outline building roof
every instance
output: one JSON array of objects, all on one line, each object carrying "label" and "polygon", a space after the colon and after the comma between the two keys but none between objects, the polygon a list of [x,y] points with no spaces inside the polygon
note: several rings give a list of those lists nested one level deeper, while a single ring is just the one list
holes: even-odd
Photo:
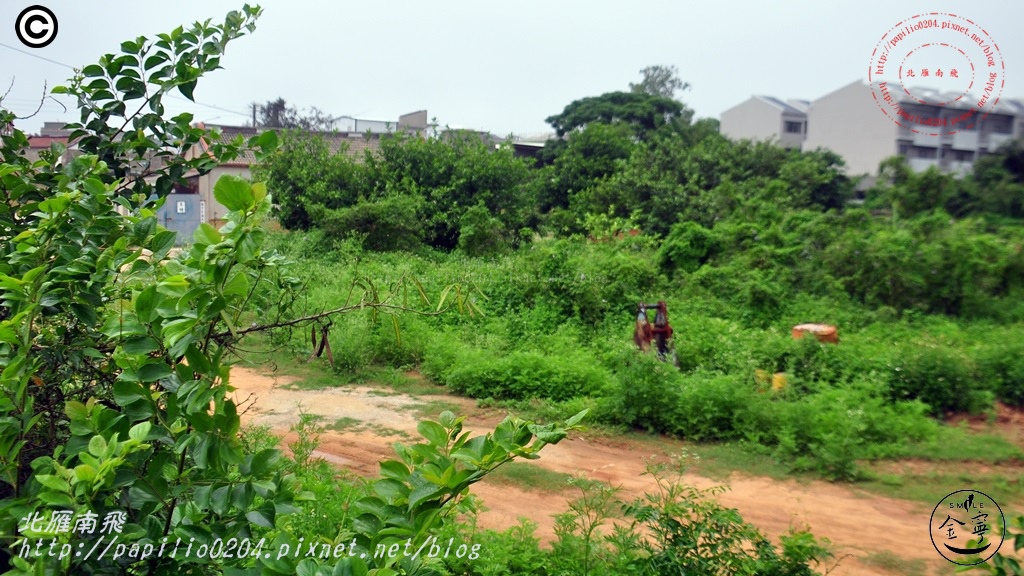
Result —
[{"label": "building roof", "polygon": [[799,116],[806,116],[806,111],[798,108],[771,96],[761,95],[754,96],[782,110],[783,112]]},{"label": "building roof", "polygon": [[512,135],[511,140],[517,143],[545,143],[549,140],[557,138],[556,132],[551,131],[549,132],[545,132],[522,134],[516,134]]},{"label": "building roof", "polygon": [[55,143],[68,147],[68,137],[28,135],[29,147],[24,152],[25,157],[34,162],[40,159],[40,153],[49,149],[51,145]]},{"label": "building roof", "polygon": [[[964,94],[957,92],[945,92],[927,87],[912,87],[905,89],[903,85],[897,82],[885,82],[889,92],[900,104],[910,104],[921,103],[915,96],[928,102],[945,102],[949,108],[965,109],[972,108],[973,104],[979,102],[979,97],[970,93]],[[987,113],[1018,115],[1024,114],[1024,102],[1020,99],[1007,98],[1003,97],[993,106],[986,102]],[[875,82],[870,85],[874,87],[879,86],[879,82]]]},{"label": "building roof", "polygon": [[809,108],[811,103],[809,100],[795,99],[787,99],[786,103],[804,113],[806,113]]},{"label": "building roof", "polygon": [[58,143],[67,146],[68,142],[68,137],[64,136],[48,136],[32,135],[28,137],[30,149],[48,149],[52,143]]}]

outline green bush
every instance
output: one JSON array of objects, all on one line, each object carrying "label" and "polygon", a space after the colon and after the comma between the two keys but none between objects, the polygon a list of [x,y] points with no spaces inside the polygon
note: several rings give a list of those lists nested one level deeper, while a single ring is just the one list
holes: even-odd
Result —
[{"label": "green bush", "polygon": [[982,386],[994,391],[997,398],[1010,406],[1024,407],[1024,341],[1016,339],[1008,334],[1000,341],[989,344],[980,350],[975,357],[978,367],[979,373],[983,375]]},{"label": "green bush", "polygon": [[743,519],[737,510],[724,507],[716,500],[724,488],[699,489],[684,483],[684,466],[677,462],[672,465],[648,463],[646,474],[654,478],[659,487],[625,506],[626,516],[636,521],[648,536],[640,537],[635,526],[628,534],[612,541],[625,541],[625,554],[630,560],[629,564],[612,573],[632,573],[648,575],[677,574],[711,575],[738,574],[757,574],[787,576],[811,576],[818,573],[811,568],[832,557],[828,540],[818,540],[809,532],[792,529],[781,537],[782,547],[781,553],[757,528]]},{"label": "green bush", "polygon": [[597,393],[605,387],[608,381],[608,374],[583,356],[573,356],[551,357],[538,352],[514,352],[503,357],[462,364],[449,372],[444,382],[455,392],[477,398],[512,399],[535,398],[547,398],[558,401]]},{"label": "green bush", "polygon": [[594,417],[606,422],[644,429],[653,432],[675,432],[675,411],[679,405],[682,376],[674,367],[656,359],[653,354],[641,354],[633,349],[617,351],[608,362],[617,365],[615,376],[616,382],[611,393],[603,402]]},{"label": "green bush", "polygon": [[670,275],[676,271],[689,273],[694,271],[706,262],[716,248],[715,243],[715,238],[711,231],[694,222],[682,222],[673,226],[668,236],[662,244],[658,251],[657,256],[658,263],[664,271]]},{"label": "green bush", "polygon": [[742,431],[737,428],[737,418],[754,404],[763,401],[754,390],[749,380],[737,375],[726,375],[704,374],[698,372],[685,378],[681,384],[678,402],[672,411],[672,427],[670,431],[678,436],[697,441],[712,441],[736,439]]},{"label": "green bush", "polygon": [[782,460],[790,462],[794,470],[811,470],[835,480],[853,480],[859,478],[856,460],[898,456],[908,442],[924,440],[935,434],[936,424],[925,417],[926,406],[918,402],[888,403],[877,389],[865,384],[851,387],[834,388],[789,402],[779,402],[775,408],[775,455]]},{"label": "green bush", "polygon": [[896,400],[919,400],[929,406],[933,415],[942,416],[949,412],[961,412],[978,407],[979,389],[976,368],[971,359],[961,352],[942,345],[913,343],[903,348],[905,355],[893,364],[889,382],[891,399]]},{"label": "green bush", "polygon": [[458,247],[469,256],[486,256],[499,254],[507,250],[509,245],[506,231],[502,222],[498,219],[493,217],[483,204],[479,204],[466,210],[461,218]]},{"label": "green bush", "polygon": [[365,249],[378,251],[413,250],[419,246],[423,237],[422,213],[425,203],[422,196],[392,194],[373,200],[362,199],[350,206],[342,208],[327,208],[321,205],[311,205],[306,208],[313,222],[324,230],[327,234],[340,238],[355,238],[360,240]]},{"label": "green bush", "polygon": [[471,550],[460,559],[456,554],[450,554],[444,560],[445,567],[453,574],[464,576],[548,576],[549,572],[550,557],[548,553],[540,548],[540,540],[535,534],[538,524],[524,518],[520,518],[519,524],[502,531],[477,529],[475,515],[468,520],[458,524],[454,523],[446,525],[438,537],[438,541],[445,542],[452,538],[457,542],[479,547],[475,553]]}]

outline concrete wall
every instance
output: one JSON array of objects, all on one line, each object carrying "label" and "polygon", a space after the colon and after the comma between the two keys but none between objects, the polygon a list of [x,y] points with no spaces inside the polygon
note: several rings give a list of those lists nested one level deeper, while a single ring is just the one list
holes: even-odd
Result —
[{"label": "concrete wall", "polygon": [[879,163],[886,158],[897,155],[897,125],[878,108],[867,84],[857,81],[813,101],[808,110],[808,133],[802,149],[809,152],[820,147],[831,150],[845,158],[847,175],[877,174]]},{"label": "concrete wall", "polygon": [[[780,119],[779,136],[779,142],[783,147],[800,149],[805,138],[807,125],[807,120],[804,116],[783,112]],[[801,131],[797,133],[787,132],[785,128],[787,122],[794,122],[799,123],[801,127]]]},{"label": "concrete wall", "polygon": [[429,121],[426,110],[419,111],[407,114],[401,115],[398,120],[398,127],[400,130],[423,131],[428,127],[428,121]]},{"label": "concrete wall", "polygon": [[723,112],[720,117],[720,134],[734,140],[746,139],[757,140],[772,140],[781,142],[782,126],[782,110],[756,97],[752,97],[746,101]]}]

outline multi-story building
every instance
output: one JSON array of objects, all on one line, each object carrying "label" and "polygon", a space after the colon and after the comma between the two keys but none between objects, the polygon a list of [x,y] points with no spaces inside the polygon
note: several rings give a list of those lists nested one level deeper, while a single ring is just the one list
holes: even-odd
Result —
[{"label": "multi-story building", "polygon": [[[912,116],[947,120],[946,127],[940,129],[904,122],[896,123],[880,109],[871,86],[862,81],[856,81],[810,102],[805,111],[805,131],[800,146],[803,150],[828,149],[844,157],[848,175],[876,175],[881,161],[892,156],[903,156],[914,171],[922,171],[932,166],[947,172],[964,173],[979,156],[991,153],[1007,141],[1024,135],[1024,101],[1004,98],[992,107],[986,107],[987,114],[974,116],[972,120],[953,123],[953,119],[963,116],[977,100],[969,97],[957,99],[957,95],[916,88],[910,91],[918,98],[912,97],[898,85],[888,84],[888,92],[906,113]],[[764,128],[776,124],[779,113],[764,106],[755,106],[750,103],[757,98],[767,102],[781,102],[769,97],[756,97],[723,113],[720,132],[731,138],[774,139],[784,146],[791,147],[796,134],[786,132],[784,127],[771,133]],[[949,101],[945,106],[922,104],[922,100],[928,102]]]},{"label": "multi-story building", "polygon": [[746,101],[723,112],[720,119],[720,132],[727,137],[736,139],[775,140],[784,148],[800,148],[807,134],[807,109],[810,103],[803,100],[791,100],[784,102],[771,96],[753,96]]}]

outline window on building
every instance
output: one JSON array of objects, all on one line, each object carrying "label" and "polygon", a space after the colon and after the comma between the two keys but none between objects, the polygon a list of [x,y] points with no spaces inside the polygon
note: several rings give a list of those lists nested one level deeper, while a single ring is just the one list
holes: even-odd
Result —
[{"label": "window on building", "polygon": [[193,176],[185,179],[184,183],[176,183],[174,186],[174,192],[178,194],[197,194],[199,190],[199,176]]},{"label": "window on building", "polygon": [[910,149],[910,144],[901,141],[898,145],[898,154],[901,155],[906,156]]},{"label": "window on building", "polygon": [[951,150],[952,156],[953,161],[960,162],[970,162],[974,160],[974,152],[967,150]]},{"label": "window on building", "polygon": [[786,121],[784,123],[784,130],[786,133],[803,134],[803,122]]},{"label": "window on building", "polygon": [[1012,134],[1012,117],[1008,116],[994,115],[990,115],[985,121],[986,126],[991,133],[1004,134]]},{"label": "window on building", "polygon": [[938,156],[938,149],[933,147],[915,147],[912,157],[924,159],[936,159]]}]

